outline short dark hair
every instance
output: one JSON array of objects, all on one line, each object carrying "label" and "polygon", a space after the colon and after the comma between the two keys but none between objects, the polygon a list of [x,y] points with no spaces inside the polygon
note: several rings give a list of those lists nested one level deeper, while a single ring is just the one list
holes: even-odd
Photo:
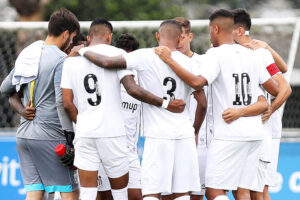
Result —
[{"label": "short dark hair", "polygon": [[182,28],[181,24],[175,20],[171,19],[168,20],[166,20],[161,23],[159,29],[160,29],[164,26],[170,25],[175,27],[179,30],[180,30],[181,33],[181,28]]},{"label": "short dark hair", "polygon": [[92,27],[98,25],[103,25],[107,27],[110,31],[111,32],[113,32],[113,28],[112,25],[107,19],[103,18],[95,18],[92,22],[90,27],[90,31]]},{"label": "short dark hair", "polygon": [[120,48],[126,51],[133,51],[139,48],[139,43],[133,35],[126,34],[122,34],[118,39],[116,42],[116,47]]},{"label": "short dark hair", "polygon": [[245,9],[239,8],[237,9],[232,10],[232,12],[234,16],[234,24],[238,24],[244,27],[246,31],[251,29],[251,19],[249,14]]},{"label": "short dark hair", "polygon": [[219,9],[217,10],[210,15],[209,18],[210,22],[211,22],[218,18],[231,18],[233,19],[234,17],[232,13],[232,12],[229,11],[225,9]]},{"label": "short dark hair", "polygon": [[175,20],[180,23],[180,24],[184,29],[186,33],[190,33],[191,29],[190,21],[187,19],[183,17],[177,17],[173,19]]},{"label": "short dark hair", "polygon": [[68,10],[64,8],[59,9],[61,10],[55,11],[51,16],[48,25],[48,32],[49,36],[52,36],[57,37],[62,33],[67,30],[70,32],[68,33],[72,33],[74,32],[79,33],[80,29],[80,26],[77,18],[73,13]]}]

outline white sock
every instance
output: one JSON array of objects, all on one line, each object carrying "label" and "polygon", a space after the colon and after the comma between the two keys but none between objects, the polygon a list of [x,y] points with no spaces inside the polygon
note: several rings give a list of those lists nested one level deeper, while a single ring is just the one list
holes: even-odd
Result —
[{"label": "white sock", "polygon": [[83,200],[95,200],[97,196],[97,187],[80,187],[80,199]]},{"label": "white sock", "polygon": [[112,195],[114,200],[128,200],[128,189],[126,186],[125,188],[114,190],[116,189],[111,189]]},{"label": "white sock", "polygon": [[217,196],[214,200],[229,200],[229,198],[228,197],[224,195],[219,195],[221,196]]},{"label": "white sock", "polygon": [[181,196],[174,199],[175,200],[190,200],[190,196],[188,195],[183,195],[185,196]]},{"label": "white sock", "polygon": [[158,198],[150,196],[147,196],[142,199],[144,200],[158,200]]}]

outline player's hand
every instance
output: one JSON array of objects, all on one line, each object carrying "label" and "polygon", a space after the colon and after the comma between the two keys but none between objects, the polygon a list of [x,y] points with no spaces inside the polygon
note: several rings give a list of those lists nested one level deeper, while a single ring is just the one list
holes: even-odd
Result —
[{"label": "player's hand", "polygon": [[272,114],[273,112],[272,108],[270,107],[272,106],[269,106],[267,111],[263,113],[262,118],[262,120],[263,124],[267,122]]},{"label": "player's hand", "polygon": [[168,47],[164,46],[161,46],[154,48],[155,53],[165,62],[168,63],[168,61],[171,57],[171,51]]},{"label": "player's hand", "polygon": [[174,113],[180,113],[184,111],[186,103],[182,100],[178,99],[179,100],[171,100],[168,105],[167,110]]},{"label": "player's hand", "polygon": [[243,46],[244,46],[251,49],[255,50],[261,48],[268,48],[268,44],[266,42],[258,40],[252,40],[251,42],[243,44]]},{"label": "player's hand", "polygon": [[222,118],[223,118],[225,122],[229,124],[234,121],[241,117],[240,113],[241,115],[241,113],[238,109],[232,108],[228,108],[230,109],[226,109],[222,114]]},{"label": "player's hand", "polygon": [[80,49],[85,47],[84,44],[80,44],[82,45],[74,46],[71,51],[68,55],[67,57],[70,57],[79,56],[79,53],[78,52]]},{"label": "player's hand", "polygon": [[35,116],[35,110],[36,110],[35,108],[30,106],[31,104],[31,100],[29,101],[28,102],[26,106],[23,110],[21,114],[22,116],[23,117],[28,120],[33,120]]}]

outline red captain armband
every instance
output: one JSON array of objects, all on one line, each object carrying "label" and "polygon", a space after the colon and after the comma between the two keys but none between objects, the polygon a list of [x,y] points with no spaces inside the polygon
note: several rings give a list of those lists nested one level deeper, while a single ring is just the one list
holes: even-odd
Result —
[{"label": "red captain armband", "polygon": [[270,75],[273,76],[279,72],[280,72],[280,71],[276,64],[274,63],[270,65],[266,68]]}]

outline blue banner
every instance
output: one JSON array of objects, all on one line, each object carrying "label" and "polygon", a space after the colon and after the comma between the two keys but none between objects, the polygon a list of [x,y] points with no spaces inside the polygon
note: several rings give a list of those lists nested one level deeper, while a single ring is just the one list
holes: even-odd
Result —
[{"label": "blue banner", "polygon": [[[300,143],[281,143],[280,148],[280,153],[278,167],[277,182],[277,186],[273,188],[270,188],[270,193],[272,200],[300,200]],[[16,146],[16,141],[14,137],[0,137],[0,199],[9,200],[25,200],[25,191],[21,176],[20,167]],[[144,140],[142,137],[139,141],[138,146],[139,155],[142,155]],[[230,199],[234,199],[233,198],[230,194]]]}]

